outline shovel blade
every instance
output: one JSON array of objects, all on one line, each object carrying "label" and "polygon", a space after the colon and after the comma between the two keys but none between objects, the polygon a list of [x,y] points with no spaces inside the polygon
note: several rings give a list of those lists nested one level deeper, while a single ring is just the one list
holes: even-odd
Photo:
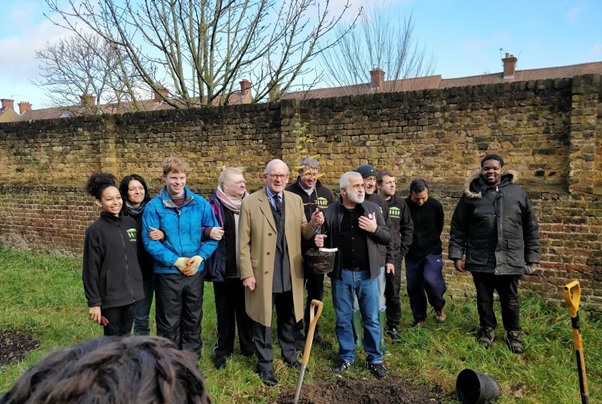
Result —
[{"label": "shovel blade", "polygon": [[306,365],[302,365],[299,371],[299,379],[295,393],[294,404],[297,404],[300,397],[300,393],[303,380],[305,372],[306,372]]}]

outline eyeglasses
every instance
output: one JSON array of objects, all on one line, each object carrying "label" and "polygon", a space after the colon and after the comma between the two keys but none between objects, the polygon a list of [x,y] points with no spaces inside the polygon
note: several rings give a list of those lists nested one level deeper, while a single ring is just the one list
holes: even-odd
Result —
[{"label": "eyeglasses", "polygon": [[275,174],[269,173],[268,175],[273,178],[276,179],[284,179],[288,177],[290,175],[288,174]]}]

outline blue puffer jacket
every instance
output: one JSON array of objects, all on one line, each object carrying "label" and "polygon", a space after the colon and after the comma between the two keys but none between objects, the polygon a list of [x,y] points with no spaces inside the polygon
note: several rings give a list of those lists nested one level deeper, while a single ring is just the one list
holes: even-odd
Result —
[{"label": "blue puffer jacket", "polygon": [[210,227],[219,226],[210,206],[206,200],[185,187],[185,201],[182,208],[178,208],[169,197],[165,188],[154,198],[149,202],[144,210],[142,222],[143,234],[147,234],[151,231],[150,227],[162,230],[166,236],[163,242],[152,240],[148,237],[142,237],[144,246],[155,260],[153,269],[155,274],[178,274],[182,273],[173,265],[179,257],[192,257],[199,254],[204,260],[198,271],[204,271],[204,262],[215,250],[217,246],[217,241],[211,240],[202,241],[202,227]]}]

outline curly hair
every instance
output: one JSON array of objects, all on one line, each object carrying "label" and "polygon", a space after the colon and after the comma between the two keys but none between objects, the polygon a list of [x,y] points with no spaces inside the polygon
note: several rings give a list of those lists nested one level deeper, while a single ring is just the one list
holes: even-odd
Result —
[{"label": "curly hair", "polygon": [[107,173],[93,173],[89,178],[86,183],[85,188],[86,192],[97,199],[100,200],[103,192],[107,187],[112,186],[116,186],[116,178],[113,174]]},{"label": "curly hair", "polygon": [[0,404],[41,403],[91,403],[95,404],[108,403],[116,404],[137,403],[147,404],[154,403],[211,403],[210,399],[206,393],[203,375],[199,369],[195,355],[189,352],[178,350],[173,342],[161,337],[142,336],[124,337],[105,336],[63,349],[49,355],[24,373],[17,381],[12,389],[0,398]]}]

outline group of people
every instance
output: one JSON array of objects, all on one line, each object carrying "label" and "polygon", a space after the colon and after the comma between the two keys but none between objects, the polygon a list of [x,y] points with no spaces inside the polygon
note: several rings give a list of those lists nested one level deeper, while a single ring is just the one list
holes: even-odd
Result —
[{"label": "group of people", "polygon": [[[343,174],[339,181],[340,198],[335,201],[331,192],[319,182],[319,163],[309,157],[300,161],[297,180],[289,184],[289,167],[280,159],[271,160],[264,169],[265,187],[249,195],[241,169],[227,168],[221,173],[215,193],[208,201],[185,186],[189,165],[180,158],[168,158],[162,163],[164,186],[151,200],[144,179],[134,174],[124,177],[118,189],[113,175],[99,172],[90,176],[86,188],[102,211],[99,218],[87,229],[84,246],[83,281],[91,319],[104,327],[105,336],[129,336],[133,325],[135,335],[149,335],[149,311],[155,294],[157,335],[172,340],[177,348],[200,356],[204,281],[213,281],[217,319],[217,339],[214,349],[215,369],[223,369],[233,352],[237,333],[242,355],[257,355],[257,372],[263,383],[271,387],[278,383],[273,371],[272,318],[276,311],[277,336],[285,365],[299,369],[297,354],[309,322],[310,302],[324,296],[324,274],[313,273],[304,257],[309,250],[323,247],[337,248],[334,266],[330,274],[338,344],[338,358],[332,369],[337,373],[346,372],[355,361],[355,348],[363,345],[369,371],[379,379],[388,375],[382,357],[388,354],[384,337],[395,343],[402,339],[398,329],[401,317],[400,292],[403,260],[413,328],[425,324],[429,303],[437,323],[446,321],[441,233],[445,224],[442,204],[430,195],[429,183],[423,179],[412,180],[406,200],[397,196],[395,173],[365,165]],[[497,323],[493,309],[493,291],[499,293],[507,344],[513,353],[523,353],[519,315],[518,282],[526,267],[540,262],[538,224],[525,191],[513,183],[515,175],[503,172],[503,158],[492,153],[483,158],[480,169],[470,176],[452,217],[448,255],[458,272],[471,271],[476,289],[479,320],[478,340],[486,349],[493,345]],[[332,347],[317,328],[313,342],[326,350]]]}]

